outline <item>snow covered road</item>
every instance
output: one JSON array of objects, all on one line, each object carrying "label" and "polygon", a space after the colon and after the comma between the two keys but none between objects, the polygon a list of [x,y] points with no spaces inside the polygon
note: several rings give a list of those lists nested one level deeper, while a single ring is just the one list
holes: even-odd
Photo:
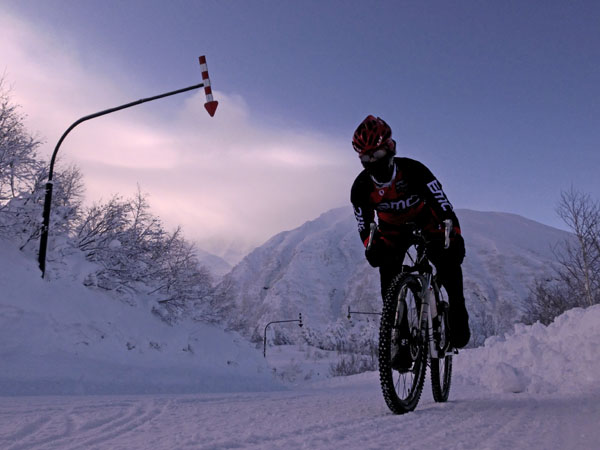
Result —
[{"label": "snow covered road", "polygon": [[316,449],[343,448],[348,449],[411,448],[502,449],[508,448],[547,449],[597,449],[600,441],[600,392],[576,396],[560,394],[542,396],[529,394],[492,394],[474,386],[455,385],[447,404],[434,404],[427,384],[420,404],[415,412],[401,416],[390,414],[380,395],[377,374],[368,373],[352,377],[328,380],[317,385],[281,392],[188,395],[182,396],[116,396],[4,397],[0,399],[0,448],[9,450],[26,449],[258,449],[299,448]]}]

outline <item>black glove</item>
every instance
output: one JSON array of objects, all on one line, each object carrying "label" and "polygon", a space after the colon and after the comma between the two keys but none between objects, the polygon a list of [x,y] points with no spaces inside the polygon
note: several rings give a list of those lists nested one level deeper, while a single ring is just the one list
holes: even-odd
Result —
[{"label": "black glove", "polygon": [[385,241],[377,231],[374,236],[370,247],[365,250],[365,256],[370,265],[375,268],[379,267],[385,263],[389,257],[391,251]]},{"label": "black glove", "polygon": [[450,253],[450,260],[458,264],[462,264],[465,257],[465,245],[464,240],[461,234],[457,233],[452,237],[451,245],[447,251]]}]

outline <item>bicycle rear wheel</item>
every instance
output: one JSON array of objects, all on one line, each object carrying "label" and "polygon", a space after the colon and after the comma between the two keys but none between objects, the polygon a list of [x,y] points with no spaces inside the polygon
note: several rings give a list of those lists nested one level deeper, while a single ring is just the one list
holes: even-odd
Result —
[{"label": "bicycle rear wheel", "polygon": [[434,338],[439,358],[430,358],[431,368],[431,380],[433,397],[436,402],[445,402],[448,400],[451,383],[452,369],[452,350],[449,346],[448,307],[448,298],[444,288],[440,287],[439,289],[434,289],[438,313],[436,328],[434,331]]},{"label": "bicycle rear wheel", "polygon": [[[401,274],[393,279],[386,293],[380,326],[379,343],[379,368],[381,388],[386,403],[393,413],[402,414],[415,409],[421,396],[425,377],[427,362],[427,348],[420,328],[419,317],[421,284],[417,278],[411,275]],[[398,369],[395,361],[400,343],[401,336],[408,341],[410,352],[410,359],[405,367]],[[402,330],[400,325],[408,326],[408,330]]]}]

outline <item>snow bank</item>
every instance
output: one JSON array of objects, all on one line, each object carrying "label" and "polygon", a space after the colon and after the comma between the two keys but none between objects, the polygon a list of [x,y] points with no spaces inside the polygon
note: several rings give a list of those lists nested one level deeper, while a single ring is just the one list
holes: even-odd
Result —
[{"label": "snow bank", "polygon": [[[151,314],[142,298],[134,307],[100,292],[94,291],[73,280],[42,280],[35,261],[19,252],[12,244],[0,240],[0,395],[57,394],[185,393],[208,392],[263,391],[283,388],[273,375],[288,382],[313,381],[326,377],[332,356],[314,350],[291,354],[289,349],[268,347],[268,358],[275,371],[266,364],[261,352],[239,336],[210,325],[192,322],[169,326]],[[489,338],[483,347],[462,351],[455,359],[454,377],[457,384],[478,386],[494,392],[563,393],[588,392],[600,383],[600,361],[598,347],[600,340],[600,305],[584,309],[574,309],[562,315],[547,327],[537,324],[530,326],[517,325],[512,332],[502,337]],[[282,365],[285,357],[292,357],[290,364]]]},{"label": "snow bank", "polygon": [[41,279],[37,263],[19,252],[10,242],[0,241],[0,395],[188,393],[251,391],[281,389],[281,385],[275,381],[260,352],[239,336],[210,325],[190,321],[172,327],[153,316],[141,298],[138,306],[131,306],[104,293],[92,290],[75,281],[65,279],[49,281]]},{"label": "snow bank", "polygon": [[566,312],[548,326],[543,326],[539,322],[531,326],[515,325],[514,330],[502,337],[492,337],[487,339],[483,347],[463,351],[455,360],[454,372],[459,381],[483,386],[494,392],[565,393],[579,393],[589,391],[600,383],[600,354],[598,347],[600,340],[600,304],[585,309],[577,308]]}]

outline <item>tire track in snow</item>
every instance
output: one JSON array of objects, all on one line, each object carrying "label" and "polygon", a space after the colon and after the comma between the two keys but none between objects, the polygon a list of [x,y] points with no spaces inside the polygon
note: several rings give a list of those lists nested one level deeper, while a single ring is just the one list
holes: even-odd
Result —
[{"label": "tire track in snow", "polygon": [[[116,404],[104,403],[93,406],[74,407],[59,411],[53,416],[46,414],[32,422],[23,426],[5,439],[0,440],[0,448],[11,450],[20,450],[38,448],[50,449],[91,448],[98,446],[120,437],[148,423],[161,415],[168,401],[157,399],[140,401],[137,399],[126,402],[120,401]],[[36,410],[29,410],[26,415],[31,416],[36,414]],[[1,443],[4,442],[13,444],[8,446]]]},{"label": "tire track in snow", "polygon": [[62,416],[51,416],[47,415],[21,428],[12,438],[15,443],[6,448],[8,450],[20,450],[34,448],[60,440],[66,436],[72,435],[75,427],[70,412]]},{"label": "tire track in snow", "polygon": [[[181,448],[195,448],[209,450],[236,448],[258,449],[271,448],[330,448],[344,436],[351,436],[356,443],[356,428],[365,429],[375,433],[377,421],[389,415],[383,401],[376,391],[345,392],[345,390],[325,391],[318,390],[288,393],[270,394],[251,403],[239,403],[232,397],[230,404],[204,410],[202,417],[191,417],[190,419],[204,424],[205,430],[186,439]],[[231,422],[232,417],[243,418],[242,422]]]},{"label": "tire track in snow", "polygon": [[[542,449],[571,448],[596,448],[600,432],[595,424],[600,416],[600,395],[555,398],[525,394],[491,394],[469,386],[456,386],[448,403],[435,403],[431,397],[430,385],[426,384],[420,404],[414,412],[403,415],[394,415],[387,410],[377,386],[357,391],[350,387],[346,390],[306,391],[298,398],[279,394],[256,402],[250,410],[239,404],[233,397],[230,405],[224,403],[215,411],[209,411],[202,417],[205,430],[186,440],[182,448],[196,448],[206,450],[218,450],[232,448],[255,449],[335,448],[364,449],[394,448],[413,449],[434,448],[457,449],[493,449],[516,448]],[[221,429],[219,433],[210,434],[210,428]],[[268,415],[266,408],[273,408]]]},{"label": "tire track in snow", "polygon": [[32,435],[39,434],[52,419],[48,416],[43,416],[33,419],[33,421],[21,425],[15,422],[15,426],[18,427],[14,432],[0,438],[0,448],[3,448],[11,450],[18,450],[20,447],[20,442]]},{"label": "tire track in snow", "polygon": [[[85,419],[75,434],[60,441],[53,442],[54,448],[66,449],[73,448],[94,448],[98,446],[102,447],[111,441],[122,437],[160,416],[167,400],[155,399],[135,399],[113,406],[109,405],[109,415],[102,417],[97,417],[97,410],[93,409],[89,411],[91,419]],[[114,407],[123,409],[112,412]],[[80,415],[82,410],[75,413]]]},{"label": "tire track in snow", "polygon": [[[390,413],[382,398],[377,380],[374,376],[355,384],[301,389],[293,391],[240,394],[141,397],[15,398],[0,406],[0,418],[11,419],[1,424],[0,432],[9,438],[13,450],[94,449],[191,449],[216,450],[233,448],[248,449],[315,449],[346,448],[352,450],[388,448],[418,449],[429,448],[460,449],[486,449],[523,448],[535,449],[596,448],[600,438],[600,392],[593,392],[586,396],[538,396],[531,394],[494,394],[466,385],[454,386],[449,403],[434,403],[428,383],[416,411],[400,416]],[[6,438],[0,437],[0,449],[9,448]]]},{"label": "tire track in snow", "polygon": [[97,429],[93,428],[94,433],[91,437],[80,439],[75,443],[70,443],[67,445],[75,445],[75,448],[90,448],[102,444],[107,444],[111,441],[129,433],[149,423],[160,416],[164,412],[168,400],[147,400],[137,404],[133,411],[121,419],[108,422]]}]

